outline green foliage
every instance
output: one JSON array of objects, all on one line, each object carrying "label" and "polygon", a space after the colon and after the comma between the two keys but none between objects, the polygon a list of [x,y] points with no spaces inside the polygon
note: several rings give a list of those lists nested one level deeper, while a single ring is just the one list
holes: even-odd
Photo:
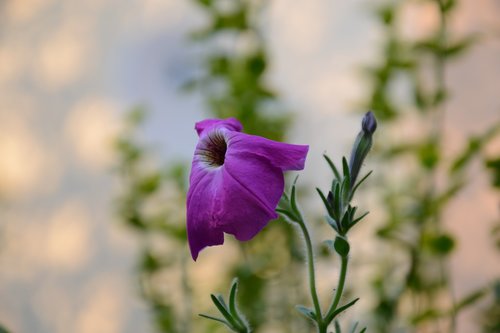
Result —
[{"label": "green foliage", "polygon": [[[266,82],[265,76],[268,65],[268,54],[257,26],[257,14],[259,10],[259,4],[255,1],[238,0],[231,2],[230,9],[221,10],[217,0],[212,1],[201,1],[210,23],[193,33],[194,40],[209,49],[203,60],[204,74],[186,83],[185,87],[189,89],[195,89],[203,94],[211,114],[217,118],[237,117],[243,124],[247,133],[259,135],[278,141],[283,140],[285,131],[289,123],[289,116],[272,107],[277,99],[277,93]],[[241,39],[246,38],[247,48],[241,50],[237,48],[231,49],[211,48],[210,45],[215,38],[225,37],[234,36]]]},{"label": "green foliage", "polygon": [[492,185],[497,188],[500,188],[500,157],[499,157],[491,159],[487,159],[485,162],[486,167],[491,171],[492,179]]},{"label": "green foliage", "polygon": [[[190,327],[190,311],[188,307],[181,308],[170,299],[162,296],[161,287],[154,282],[156,277],[167,270],[177,268],[185,264],[187,257],[179,253],[172,253],[158,250],[148,236],[156,235],[166,243],[173,242],[178,246],[184,247],[186,243],[186,232],[184,219],[178,217],[178,209],[185,200],[186,184],[185,180],[186,176],[185,167],[180,164],[174,164],[164,170],[159,167],[152,167],[148,150],[140,141],[137,134],[139,128],[146,119],[146,111],[141,108],[135,108],[126,115],[124,132],[116,140],[115,148],[118,160],[116,171],[121,178],[123,189],[116,201],[117,213],[121,220],[142,238],[142,250],[137,265],[139,286],[142,295],[149,305],[155,326],[159,332],[183,332]],[[172,188],[176,197],[164,199],[172,202],[174,206],[169,208],[159,207],[152,211],[148,207],[162,196],[162,189],[168,187]],[[169,290],[180,289],[184,297],[190,297],[190,287],[186,284],[180,287],[171,285]]]},{"label": "green foliage", "polygon": [[11,331],[8,331],[5,327],[0,324],[0,333],[8,333]]},{"label": "green foliage", "polygon": [[500,280],[494,282],[490,289],[491,289],[492,298],[487,306],[483,310],[481,314],[480,321],[482,329],[481,332],[484,333],[500,332]]},{"label": "green foliage", "polygon": [[[413,119],[418,119],[427,129],[416,138],[382,138],[375,150],[387,174],[378,176],[380,203],[387,212],[376,235],[390,250],[378,265],[380,269],[373,282],[376,299],[373,311],[373,324],[376,331],[385,333],[405,330],[417,330],[447,322],[453,332],[457,314],[480,298],[472,297],[456,301],[451,295],[450,278],[448,271],[448,259],[457,246],[455,238],[444,226],[442,215],[449,204],[467,184],[469,167],[473,161],[480,159],[484,148],[499,132],[497,123],[482,133],[469,137],[467,145],[455,156],[448,158],[442,145],[442,135],[445,107],[451,96],[445,83],[445,68],[452,61],[458,59],[480,40],[477,35],[455,36],[450,33],[448,24],[456,10],[457,0],[440,0],[428,1],[436,6],[440,19],[434,30],[422,39],[414,40],[402,37],[398,29],[404,6],[418,6],[420,2],[409,0],[387,2],[376,10],[375,14],[385,33],[385,39],[380,48],[381,60],[364,71],[371,88],[365,99],[364,106],[373,111],[384,125],[385,132],[390,133],[400,125],[410,113],[414,112]],[[409,84],[409,99],[402,101],[391,88],[402,80]],[[438,306],[434,300],[438,297],[447,297],[452,307]],[[406,166],[397,179],[394,175],[394,170]],[[496,171],[494,159],[484,163]],[[401,269],[401,260],[405,260],[410,264]],[[440,182],[435,184],[439,176]]]},{"label": "green foliage", "polygon": [[236,303],[236,297],[238,286],[238,280],[234,279],[231,286],[230,290],[229,299],[229,307],[226,303],[222,295],[215,295],[211,294],[212,301],[221,314],[222,314],[223,318],[214,317],[204,314],[200,314],[202,317],[219,322],[227,326],[231,330],[238,333],[250,333],[251,330],[246,320],[239,310]]},{"label": "green foliage", "polygon": [[[342,158],[342,174],[333,162],[327,155],[323,155],[334,176],[327,197],[318,187],[316,190],[325,206],[327,223],[335,230],[336,234],[334,240],[328,240],[323,243],[339,256],[341,262],[338,283],[331,303],[327,311],[323,314],[316,289],[314,254],[311,239],[306,222],[297,204],[296,193],[296,184],[298,177],[296,177],[291,187],[290,194],[284,193],[276,210],[279,214],[300,229],[304,238],[309,276],[309,286],[314,309],[299,305],[295,307],[303,316],[315,323],[318,333],[326,333],[330,324],[334,322],[336,331],[340,332],[339,322],[335,320],[337,316],[355,304],[360,299],[357,298],[341,306],[341,304],[345,283],[349,258],[350,246],[347,236],[348,230],[368,214],[366,213],[356,218],[356,207],[349,205],[354,193],[361,183],[368,177],[370,172],[356,184],[356,177],[372,145],[372,136],[377,126],[376,120],[370,111],[364,117],[362,123],[362,129],[358,135],[352,149],[350,163],[348,163],[346,157]],[[357,323],[351,331],[356,332]],[[367,330],[362,328],[361,332]]]}]

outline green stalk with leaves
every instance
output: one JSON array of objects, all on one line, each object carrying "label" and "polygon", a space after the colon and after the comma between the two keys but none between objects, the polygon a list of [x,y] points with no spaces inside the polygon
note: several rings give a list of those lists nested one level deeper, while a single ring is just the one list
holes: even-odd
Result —
[{"label": "green stalk with leaves", "polygon": [[[309,320],[313,321],[319,333],[327,333],[328,328],[333,324],[337,333],[341,333],[341,326],[337,319],[338,315],[347,310],[359,300],[358,297],[346,303],[341,303],[346,283],[350,249],[351,248],[348,238],[348,232],[369,213],[356,214],[357,207],[350,204],[360,185],[367,179],[371,172],[368,173],[358,181],[357,180],[361,167],[372,145],[372,138],[377,126],[375,118],[370,111],[364,117],[362,123],[362,129],[358,135],[354,144],[349,162],[343,157],[341,172],[327,155],[323,156],[333,172],[334,178],[329,187],[327,196],[320,189],[316,189],[324,205],[326,212],[325,219],[336,234],[334,239],[326,242],[340,259],[341,265],[336,289],[328,308],[323,310],[321,306],[316,286],[316,275],[314,246],[306,221],[297,202],[296,178],[291,187],[290,193],[284,193],[276,211],[295,227],[303,235],[309,286],[312,308],[297,304],[296,309]],[[236,291],[236,282],[231,286],[229,308],[222,297],[212,295],[212,300],[223,318],[203,315],[203,317],[217,321],[224,324],[231,330],[235,332],[250,332],[250,328],[242,318],[234,302]],[[357,323],[352,327],[350,332],[357,333]],[[359,333],[365,332],[367,328],[362,328]]]}]

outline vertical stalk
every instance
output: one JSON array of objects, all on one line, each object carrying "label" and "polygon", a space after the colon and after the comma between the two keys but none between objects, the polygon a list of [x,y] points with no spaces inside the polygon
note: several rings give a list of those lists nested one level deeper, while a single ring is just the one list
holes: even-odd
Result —
[{"label": "vertical stalk", "polygon": [[323,321],[322,313],[317,293],[316,286],[315,276],[314,255],[310,235],[303,219],[299,218],[297,222],[300,227],[303,234],[306,247],[308,265],[309,285],[311,296],[314,306],[318,328],[318,333],[326,333],[326,326],[324,326]]},{"label": "vertical stalk", "polygon": [[191,331],[191,320],[192,306],[191,302],[192,296],[192,291],[188,281],[188,277],[187,262],[189,259],[187,252],[185,252],[181,257],[181,279],[182,279],[181,283],[185,301],[184,316],[183,329],[186,333]]},{"label": "vertical stalk", "polygon": [[346,278],[347,274],[347,270],[349,258],[348,256],[341,256],[341,265],[337,287],[335,294],[335,297],[332,302],[327,313],[326,317],[326,322],[328,323],[334,318],[330,318],[333,314],[333,313],[337,308],[340,302],[341,297],[343,293]]},{"label": "vertical stalk", "polygon": [[[441,51],[436,58],[436,74],[435,78],[437,83],[437,90],[444,92],[446,87],[446,59]],[[440,18],[439,35],[439,43],[441,48],[447,48],[447,25],[445,5],[444,0],[436,0],[438,5]],[[437,114],[437,119],[435,133],[436,144],[440,145],[446,114],[446,109],[444,101],[439,110],[436,110]],[[449,332],[452,333],[456,332],[456,326],[457,314],[455,309],[456,301],[452,286],[448,280],[447,283],[447,288],[450,296],[452,309],[450,313],[450,325]],[[439,258],[440,274],[444,280],[448,274],[448,273],[442,258]]]}]

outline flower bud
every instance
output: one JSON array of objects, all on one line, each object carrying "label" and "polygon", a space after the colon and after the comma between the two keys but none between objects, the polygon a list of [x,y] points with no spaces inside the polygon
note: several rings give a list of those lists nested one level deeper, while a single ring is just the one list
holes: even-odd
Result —
[{"label": "flower bud", "polygon": [[371,111],[366,113],[362,121],[362,129],[358,135],[354,144],[351,154],[349,166],[350,172],[351,182],[351,186],[354,186],[358,175],[364,160],[372,146],[372,136],[375,131],[377,127],[376,119]]},{"label": "flower bud", "polygon": [[365,115],[362,121],[362,130],[366,133],[370,135],[372,135],[375,131],[377,127],[377,122],[375,116],[374,116],[372,111],[368,111]]}]

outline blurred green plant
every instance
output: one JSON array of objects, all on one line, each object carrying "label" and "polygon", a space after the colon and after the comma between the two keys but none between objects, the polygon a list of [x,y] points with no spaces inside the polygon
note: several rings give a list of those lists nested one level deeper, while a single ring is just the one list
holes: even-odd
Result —
[{"label": "blurred green plant", "polygon": [[211,294],[211,298],[214,304],[221,314],[222,314],[223,318],[215,317],[203,314],[200,314],[200,316],[223,324],[228,327],[231,331],[243,333],[250,333],[251,329],[246,319],[242,314],[237,305],[236,298],[238,287],[238,280],[234,279],[231,285],[229,297],[229,307],[221,294],[217,295]]},{"label": "blurred green plant", "polygon": [[[183,87],[188,90],[196,90],[202,93],[211,115],[220,118],[235,117],[244,124],[245,132],[280,141],[284,139],[285,132],[290,122],[289,115],[280,111],[276,103],[278,94],[266,83],[266,75],[268,67],[268,54],[265,44],[258,27],[258,14],[263,10],[264,2],[256,0],[235,0],[230,2],[221,0],[194,0],[208,17],[208,24],[191,34],[192,41],[204,47],[207,51],[202,61],[203,75],[187,82]],[[228,41],[228,46],[223,48],[221,40]]]},{"label": "blurred green plant", "polygon": [[[448,24],[458,5],[458,0],[387,1],[376,10],[377,17],[383,27],[385,37],[381,60],[377,65],[366,68],[365,73],[370,85],[369,95],[363,106],[372,109],[381,121],[386,137],[380,139],[376,151],[387,175],[378,177],[381,202],[386,214],[376,235],[384,244],[387,252],[383,261],[378,263],[378,272],[373,282],[376,300],[373,312],[373,329],[379,332],[403,332],[432,327],[439,332],[454,332],[456,328],[456,317],[459,312],[475,304],[485,293],[482,287],[458,300],[451,288],[448,260],[456,247],[456,239],[443,224],[443,212],[466,185],[469,179],[468,170],[472,162],[481,158],[483,147],[499,134],[500,127],[498,123],[482,133],[468,138],[468,144],[455,156],[447,156],[442,143],[446,104],[451,95],[445,81],[446,66],[467,51],[479,40],[475,35],[460,37],[451,35]],[[415,6],[432,3],[440,18],[434,30],[422,39],[414,40],[402,36],[400,30],[400,17],[404,6]],[[414,137],[393,136],[408,118],[422,126],[423,131]],[[409,88],[409,98],[403,99],[393,87],[406,84]]]},{"label": "blurred green plant", "polygon": [[8,331],[5,327],[0,324],[0,333],[8,333],[11,331]]},{"label": "blurred green plant", "polygon": [[[190,297],[190,289],[187,283],[186,271],[185,267],[188,257],[185,251],[168,251],[157,244],[163,242],[184,249],[186,241],[186,233],[183,216],[179,214],[178,207],[182,207],[185,200],[186,182],[185,168],[181,165],[174,164],[164,169],[153,164],[150,158],[148,148],[140,142],[137,131],[144,122],[146,113],[143,108],[136,108],[127,114],[125,121],[125,129],[117,139],[115,144],[118,160],[116,171],[121,180],[122,192],[117,200],[117,212],[120,219],[140,235],[141,253],[137,264],[138,280],[142,296],[148,303],[153,314],[155,325],[159,332],[190,332],[191,312],[189,301]],[[172,269],[181,269],[183,283],[171,288],[182,289],[182,295],[185,300],[180,309],[169,296],[169,292],[163,292],[156,281],[163,272]]]},{"label": "blurred green plant", "polygon": [[483,308],[480,314],[481,333],[493,333],[500,332],[500,280],[496,280],[493,284],[490,289],[491,289],[491,298],[490,303],[483,307]]},{"label": "blurred green plant", "polygon": [[[497,280],[492,283],[489,289],[490,299],[489,303],[482,308],[479,313],[479,322],[483,333],[500,332],[500,275]],[[500,157],[498,158],[486,159],[485,164],[491,170],[493,177],[490,179],[492,184],[498,191],[500,179]],[[500,253],[500,210],[499,212],[499,216],[491,231],[492,241],[498,253]]]}]

